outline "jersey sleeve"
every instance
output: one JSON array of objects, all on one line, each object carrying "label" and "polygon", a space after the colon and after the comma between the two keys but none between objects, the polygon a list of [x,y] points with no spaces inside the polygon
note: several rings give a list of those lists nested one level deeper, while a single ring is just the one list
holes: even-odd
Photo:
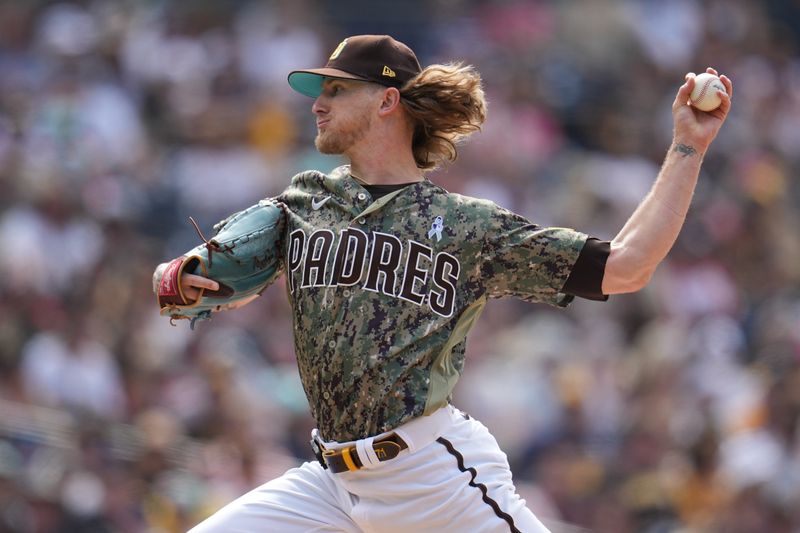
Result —
[{"label": "jersey sleeve", "polygon": [[553,227],[541,227],[514,213],[498,207],[493,216],[494,222],[492,230],[487,233],[482,254],[482,275],[486,292],[491,297],[515,296],[527,301],[543,303],[563,307],[570,303],[574,295],[565,293],[563,289],[588,239],[587,235],[569,228]]}]

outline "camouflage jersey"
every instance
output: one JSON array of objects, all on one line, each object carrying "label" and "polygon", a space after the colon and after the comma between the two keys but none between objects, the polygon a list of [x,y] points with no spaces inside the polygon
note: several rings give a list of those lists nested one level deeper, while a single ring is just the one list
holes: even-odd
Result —
[{"label": "camouflage jersey", "polygon": [[293,318],[295,346],[301,379],[320,432],[325,440],[349,441],[387,431],[446,404],[463,369],[466,337],[489,298],[511,295],[530,301],[564,306],[571,299],[560,292],[588,237],[584,234],[565,228],[542,228],[492,202],[451,193],[425,179],[373,201],[368,191],[349,175],[349,166],[342,166],[327,175],[313,170],[299,174],[277,199],[285,206],[286,222],[282,253]]}]

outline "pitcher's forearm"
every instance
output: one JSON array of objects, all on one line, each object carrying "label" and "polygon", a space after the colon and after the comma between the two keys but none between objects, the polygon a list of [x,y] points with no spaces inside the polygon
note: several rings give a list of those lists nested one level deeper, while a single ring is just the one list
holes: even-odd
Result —
[{"label": "pitcher's forearm", "polygon": [[687,214],[696,185],[702,160],[704,154],[692,145],[675,141],[670,147],[658,176],[650,191],[628,220],[614,240],[623,242],[635,229],[649,237],[663,232],[662,225],[674,219],[678,220],[681,226]]},{"label": "pitcher's forearm", "polygon": [[636,291],[647,283],[658,264],[664,259],[674,243],[682,227],[689,209],[697,181],[705,147],[698,147],[676,140],[670,147],[658,176],[650,191],[611,243],[611,253],[608,260],[602,290],[607,294]]}]

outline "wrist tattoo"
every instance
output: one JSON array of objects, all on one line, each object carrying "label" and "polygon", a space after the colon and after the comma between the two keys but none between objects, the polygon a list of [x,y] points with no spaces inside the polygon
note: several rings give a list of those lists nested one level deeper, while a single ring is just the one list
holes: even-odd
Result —
[{"label": "wrist tattoo", "polygon": [[691,156],[696,154],[697,152],[693,147],[685,144],[680,143],[675,145],[674,151],[683,154],[683,157]]}]

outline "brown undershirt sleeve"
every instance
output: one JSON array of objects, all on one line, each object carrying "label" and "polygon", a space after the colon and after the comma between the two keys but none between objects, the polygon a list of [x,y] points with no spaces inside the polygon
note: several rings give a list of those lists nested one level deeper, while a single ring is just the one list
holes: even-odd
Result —
[{"label": "brown undershirt sleeve", "polygon": [[561,292],[565,294],[576,296],[587,299],[601,301],[606,301],[609,296],[602,293],[602,284],[606,262],[610,253],[610,242],[593,238],[589,238],[582,249],[576,262]]}]

